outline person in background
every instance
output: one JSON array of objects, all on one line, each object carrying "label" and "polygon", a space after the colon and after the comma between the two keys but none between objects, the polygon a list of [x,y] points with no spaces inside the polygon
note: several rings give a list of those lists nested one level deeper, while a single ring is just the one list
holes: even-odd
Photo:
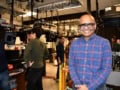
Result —
[{"label": "person in background", "polygon": [[68,60],[69,54],[69,49],[71,44],[74,39],[73,37],[70,37],[68,38],[69,42],[66,46],[65,50],[66,62],[68,65],[68,62],[69,58]]},{"label": "person in background", "polygon": [[57,45],[56,46],[56,51],[57,57],[56,55],[57,60],[57,64],[58,62],[57,67],[56,80],[58,83],[59,77],[59,66],[64,63],[64,41],[65,39],[62,35],[59,39],[59,41]]},{"label": "person in background", "polygon": [[7,58],[5,54],[4,45],[4,39],[5,31],[4,27],[1,27],[0,25],[0,90],[10,90],[9,82],[9,78],[8,67]]},{"label": "person in background", "polygon": [[96,27],[96,23],[94,18],[92,15],[88,14],[85,14],[81,16],[79,21],[80,25],[79,24],[79,29],[82,35],[82,36],[72,42],[70,49],[69,56],[69,68],[71,77],[75,85],[75,89],[73,90],[104,90],[104,87],[106,83],[106,81],[112,69],[111,64],[112,66],[112,55],[111,48],[110,44],[108,40],[95,34]]},{"label": "person in background", "polygon": [[32,32],[33,33],[31,30],[27,32],[27,44],[30,40],[34,39],[33,36]]},{"label": "person in background", "polygon": [[31,35],[30,34],[31,39],[26,47],[25,51],[24,52],[24,56],[25,62],[26,62],[29,69],[27,73],[27,78],[26,76],[27,80],[27,90],[43,90],[42,79],[43,73],[44,67],[43,69],[44,65],[44,61],[46,58],[47,56],[48,58],[48,51],[46,45],[39,40],[40,37],[42,33],[40,30],[41,29],[32,29],[34,30],[30,33]]},{"label": "person in background", "polygon": [[113,52],[114,50],[114,46],[116,45],[117,41],[117,37],[115,36],[114,35],[111,39],[111,45]]},{"label": "person in background", "polygon": [[115,36],[113,36],[111,40],[112,51],[115,52],[119,52],[120,50],[120,46],[119,39]]}]

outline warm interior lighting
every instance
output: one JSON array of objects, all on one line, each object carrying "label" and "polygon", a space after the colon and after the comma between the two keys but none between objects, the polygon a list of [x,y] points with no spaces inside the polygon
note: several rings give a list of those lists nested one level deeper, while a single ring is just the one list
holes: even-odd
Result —
[{"label": "warm interior lighting", "polygon": [[120,6],[120,4],[115,4],[117,5],[113,5],[116,6]]},{"label": "warm interior lighting", "polygon": [[[28,12],[25,14],[19,16],[27,17],[31,16],[31,12]],[[33,15],[36,15],[38,13],[34,12],[33,11]]]},{"label": "warm interior lighting", "polygon": [[71,6],[59,9],[58,8],[59,11],[64,10],[70,9],[77,8],[81,7],[81,5],[77,6]]},{"label": "warm interior lighting", "polygon": [[116,8],[116,12],[120,12],[120,6],[119,6],[117,7]]},{"label": "warm interior lighting", "polygon": [[109,7],[105,8],[105,11],[111,11],[112,9],[112,7]]}]

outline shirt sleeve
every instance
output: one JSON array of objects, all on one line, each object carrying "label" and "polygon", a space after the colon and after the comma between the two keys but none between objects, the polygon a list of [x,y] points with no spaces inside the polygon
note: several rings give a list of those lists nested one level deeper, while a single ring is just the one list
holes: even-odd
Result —
[{"label": "shirt sleeve", "polygon": [[112,61],[112,53],[109,41],[106,42],[106,40],[103,44],[103,46],[102,51],[103,49],[102,58],[102,62],[101,67],[97,73],[93,73],[93,79],[90,84],[91,85],[88,85],[89,90],[91,90],[91,87],[93,89],[94,88],[95,89],[100,85],[105,83],[110,73],[112,68],[111,69]]},{"label": "shirt sleeve", "polygon": [[75,62],[74,53],[74,48],[73,44],[71,44],[69,52],[69,65],[70,75],[72,79],[73,80],[75,85],[80,85],[81,83],[79,80],[79,79],[76,73],[75,67],[75,63],[74,60]]},{"label": "shirt sleeve", "polygon": [[45,60],[49,57],[49,53],[47,48],[45,44],[44,46],[44,50],[45,48],[44,55],[44,60]]},{"label": "shirt sleeve", "polygon": [[32,43],[30,41],[26,47],[25,51],[24,52],[24,59],[26,63],[27,63],[32,60],[31,54],[32,44],[31,46]]}]

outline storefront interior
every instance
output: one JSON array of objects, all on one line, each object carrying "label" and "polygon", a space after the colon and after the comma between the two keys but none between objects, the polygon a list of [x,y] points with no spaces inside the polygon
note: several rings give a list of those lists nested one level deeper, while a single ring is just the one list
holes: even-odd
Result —
[{"label": "storefront interior", "polygon": [[45,71],[43,79],[44,85],[44,90],[69,90],[71,89],[67,89],[66,80],[67,70],[66,72],[63,68],[67,69],[67,65],[61,69],[61,82],[57,83],[56,83],[55,79],[56,73],[56,53],[55,49],[57,41],[59,36],[65,36],[66,39],[65,44],[66,46],[68,43],[68,38],[71,37],[78,38],[81,34],[78,30],[79,21],[79,17],[83,14],[87,12],[92,14],[95,18],[97,23],[98,29],[97,27],[96,34],[108,39],[111,43],[112,46],[112,39],[115,35],[116,38],[119,42],[117,47],[113,49],[113,56],[112,69],[113,69],[109,78],[106,85],[109,88],[106,90],[120,90],[120,37],[120,0],[0,0],[0,28],[1,26],[6,29],[5,42],[5,47],[8,59],[8,63],[14,67],[8,71],[10,71],[10,80],[11,90],[26,90],[25,85],[26,85],[24,68],[25,66],[23,57],[25,46],[27,42],[27,38],[26,33],[31,29],[40,25],[42,26],[42,30],[43,32],[41,37],[40,38],[41,41],[45,43],[49,51],[50,57],[46,60]]}]

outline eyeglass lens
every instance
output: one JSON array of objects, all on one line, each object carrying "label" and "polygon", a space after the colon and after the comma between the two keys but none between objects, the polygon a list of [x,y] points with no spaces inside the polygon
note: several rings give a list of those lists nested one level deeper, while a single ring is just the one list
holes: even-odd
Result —
[{"label": "eyeglass lens", "polygon": [[90,28],[94,26],[96,24],[94,23],[83,23],[85,24],[80,24],[79,27],[82,28],[86,27]]}]

